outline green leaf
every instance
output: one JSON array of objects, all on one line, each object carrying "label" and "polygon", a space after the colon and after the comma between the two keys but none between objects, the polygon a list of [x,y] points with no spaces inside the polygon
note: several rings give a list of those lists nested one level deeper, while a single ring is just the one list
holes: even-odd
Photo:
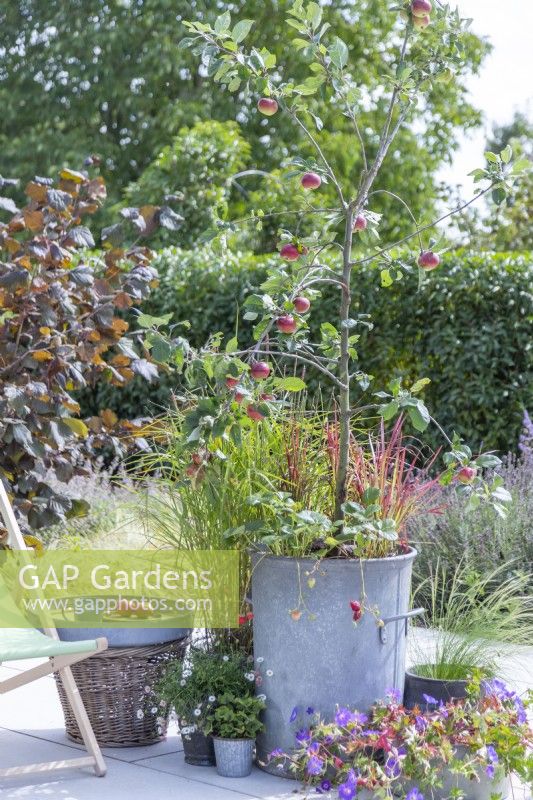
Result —
[{"label": "green leaf", "polygon": [[420,399],[415,406],[408,406],[407,411],[413,426],[416,430],[422,432],[426,430],[430,422],[429,412]]},{"label": "green leaf", "polygon": [[391,402],[385,405],[380,407],[380,413],[384,420],[387,421],[391,419],[398,413],[399,409],[399,404],[397,400],[392,400]]},{"label": "green leaf", "polygon": [[225,348],[225,352],[229,354],[234,352],[237,351],[238,347],[238,342],[237,337],[232,337],[227,343]]},{"label": "green leaf", "polygon": [[526,157],[522,157],[516,160],[512,165],[511,170],[511,174],[517,174],[525,170],[530,168],[532,164],[530,160]]},{"label": "green leaf", "polygon": [[155,336],[151,342],[151,346],[150,353],[153,360],[159,363],[167,363],[172,353],[172,349],[168,341],[160,336]]},{"label": "green leaf", "polygon": [[230,14],[227,10],[217,18],[214,25],[214,29],[217,34],[223,33],[228,31],[231,22],[231,18]]},{"label": "green leaf", "polygon": [[310,2],[307,8],[306,18],[311,24],[315,31],[320,25],[322,17],[322,9],[318,3],[314,2]]},{"label": "green leaf", "polygon": [[82,420],[74,418],[66,417],[61,420],[63,424],[70,428],[74,432],[77,437],[84,438],[88,436],[89,430],[85,423]]},{"label": "green leaf", "polygon": [[148,328],[157,327],[168,324],[172,317],[172,312],[168,313],[163,316],[157,317],[142,313],[137,317],[137,321],[140,327],[144,328]]},{"label": "green leaf", "polygon": [[424,388],[431,383],[431,379],[427,378],[422,378],[418,380],[411,386],[410,391],[412,394],[416,394]]},{"label": "green leaf", "polygon": [[340,69],[348,63],[349,53],[347,45],[338,37],[335,37],[332,44],[328,50],[329,57],[334,65]]},{"label": "green leaf", "polygon": [[496,205],[501,205],[505,200],[507,196],[505,190],[501,187],[497,187],[492,190],[491,196],[493,201]]},{"label": "green leaf", "polygon": [[247,18],[236,23],[232,31],[231,36],[234,42],[239,43],[244,40],[250,31],[255,21]]},{"label": "green leaf", "polygon": [[494,153],[490,151],[486,151],[484,154],[487,161],[488,161],[495,164],[499,163],[499,159],[498,156]]},{"label": "green leaf", "polygon": [[300,378],[293,376],[290,376],[279,379],[276,379],[274,382],[275,388],[284,391],[296,392],[301,391],[306,388],[306,383]]},{"label": "green leaf", "polygon": [[390,273],[389,269],[382,269],[380,273],[381,279],[381,286],[385,288],[390,286],[394,283]]},{"label": "green leaf", "polygon": [[509,144],[501,151],[500,155],[501,159],[505,164],[509,163],[512,157],[512,149],[510,145]]}]

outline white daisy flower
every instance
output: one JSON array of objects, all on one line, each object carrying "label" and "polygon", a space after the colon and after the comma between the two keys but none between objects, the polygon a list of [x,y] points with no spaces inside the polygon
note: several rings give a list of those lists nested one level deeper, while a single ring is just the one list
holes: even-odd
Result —
[{"label": "white daisy flower", "polygon": [[198,708],[196,708],[193,713],[194,713],[195,716],[198,717],[201,715],[201,710]]},{"label": "white daisy flower", "polygon": [[228,655],[224,655],[222,659],[224,662],[228,662],[229,661],[229,657]]},{"label": "white daisy flower", "polygon": [[143,709],[138,709],[136,713],[137,718],[141,721],[144,717],[144,712],[141,710]]},{"label": "white daisy flower", "polygon": [[208,699],[211,703],[215,702],[216,698],[214,695],[210,695]]},{"label": "white daisy flower", "polygon": [[252,672],[250,672],[245,674],[246,679],[250,681],[254,681],[255,679],[255,674]]},{"label": "white daisy flower", "polygon": [[269,677],[272,677],[274,673],[273,674],[273,670],[269,669],[266,671],[266,675]]},{"label": "white daisy flower", "polygon": [[184,679],[183,678],[180,682],[180,684],[182,687],[186,685],[186,680]]},{"label": "white daisy flower", "polygon": [[258,696],[257,694],[257,699],[261,700],[263,702],[267,701],[265,700],[267,699],[265,694],[259,694]]},{"label": "white daisy flower", "polygon": [[264,658],[263,657],[259,657],[256,659],[256,663],[259,664],[263,663],[264,662]]}]

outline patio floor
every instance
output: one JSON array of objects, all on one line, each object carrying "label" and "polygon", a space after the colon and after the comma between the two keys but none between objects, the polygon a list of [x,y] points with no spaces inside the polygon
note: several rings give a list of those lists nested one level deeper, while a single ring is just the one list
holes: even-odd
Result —
[{"label": "patio floor", "polygon": [[[97,779],[89,769],[67,769],[46,774],[22,776],[0,780],[0,799],[6,800],[150,800],[168,797],[183,800],[242,800],[256,798],[267,800],[299,800],[303,797],[297,783],[265,774],[256,768],[247,779],[227,779],[219,777],[214,768],[191,767],[184,762],[181,741],[175,728],[171,727],[166,742],[148,747],[104,750],[108,771],[106,778]],[[80,748],[66,739],[61,711],[53,678],[50,676],[0,697],[0,767],[5,767],[73,757],[73,751]],[[533,684],[533,647],[508,650],[502,654],[502,675],[520,694]],[[11,662],[0,667],[0,679],[11,675],[12,671],[26,668],[25,662]],[[522,787],[515,785],[514,800],[525,800],[526,793]],[[431,636],[426,636],[425,643],[431,649]]]}]

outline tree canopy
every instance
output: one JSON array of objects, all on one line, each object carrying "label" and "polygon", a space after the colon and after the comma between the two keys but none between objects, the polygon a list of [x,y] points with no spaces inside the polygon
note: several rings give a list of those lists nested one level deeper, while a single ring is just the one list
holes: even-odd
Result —
[{"label": "tree canopy", "polygon": [[[224,92],[214,90],[206,69],[180,42],[184,39],[183,18],[213,22],[220,10],[214,0],[197,0],[191,3],[180,0],[74,0],[66,6],[61,0],[21,0],[0,8],[0,100],[3,111],[0,126],[0,174],[28,178],[35,174],[48,174],[68,163],[80,163],[88,153],[99,153],[111,198],[119,201],[121,187],[138,179],[184,128],[206,119],[238,121],[241,134],[251,147],[251,163],[269,172],[287,157],[305,153],[302,136],[283,116],[267,122],[255,110],[254,98],[230,97]],[[459,132],[479,123],[479,113],[467,100],[463,77],[478,69],[488,46],[471,34],[461,55],[462,67],[447,81],[436,81],[424,99],[423,127],[404,129],[386,164],[378,186],[402,182],[402,195],[417,216],[431,213],[438,190],[433,176],[442,162],[451,157]],[[348,46],[358,81],[368,94],[368,110],[362,122],[370,147],[384,115],[383,64],[391,63],[398,14],[379,0],[363,0],[355,5],[346,1],[324,7],[324,17]],[[291,4],[286,0],[238,0],[227,5],[234,18],[247,17],[256,21],[249,40],[265,43],[296,80],[307,76],[306,60],[298,48],[287,48],[275,23]],[[321,133],[322,148],[335,159],[347,184],[356,179],[361,167],[359,153],[347,145],[350,120],[333,128],[328,124],[334,112],[319,93],[313,105],[329,133]],[[376,210],[385,213],[384,227],[393,235],[402,232],[402,208],[397,210],[393,197],[376,197]],[[262,189],[259,177],[253,175],[243,180],[243,193],[232,193],[237,206],[246,201],[246,192]]]}]

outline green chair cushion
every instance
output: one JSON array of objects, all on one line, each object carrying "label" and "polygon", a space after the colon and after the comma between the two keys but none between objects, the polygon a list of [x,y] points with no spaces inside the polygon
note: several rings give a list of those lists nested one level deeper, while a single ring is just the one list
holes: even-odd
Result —
[{"label": "green chair cushion", "polygon": [[28,628],[0,628],[0,663],[20,659],[26,659],[85,653],[97,649],[96,640],[86,640],[70,642],[65,642],[54,639],[34,629]]}]

